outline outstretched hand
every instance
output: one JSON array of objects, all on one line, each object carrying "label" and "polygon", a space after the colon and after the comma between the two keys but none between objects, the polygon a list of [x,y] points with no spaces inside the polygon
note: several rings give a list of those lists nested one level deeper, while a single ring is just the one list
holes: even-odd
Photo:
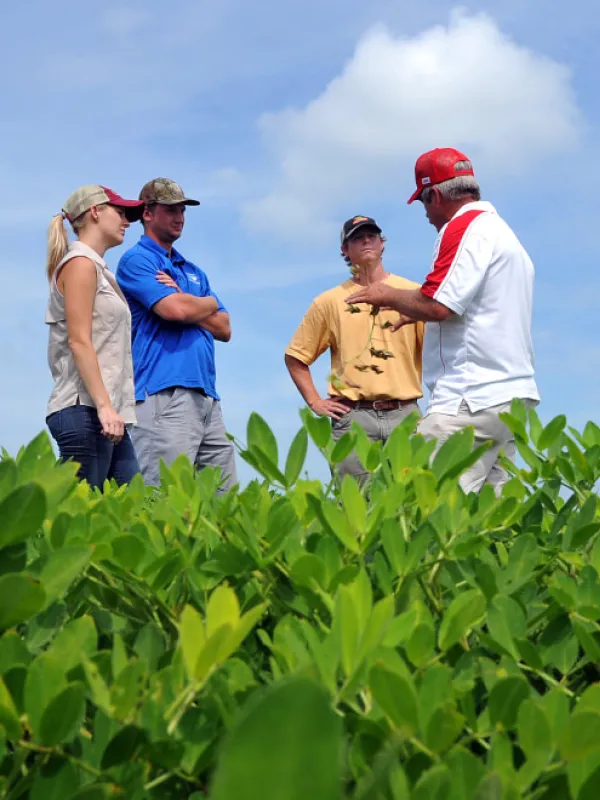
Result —
[{"label": "outstretched hand", "polygon": [[[395,322],[391,323],[391,331],[394,332],[407,325],[416,324],[417,320],[414,319],[404,314],[399,314],[398,318]],[[395,311],[395,309],[388,307],[384,306],[380,308],[383,311]]]},{"label": "outstretched hand", "polygon": [[379,307],[390,306],[393,301],[394,289],[380,280],[367,286],[362,287],[356,292],[345,298],[345,302],[351,305],[356,304],[364,303]]}]

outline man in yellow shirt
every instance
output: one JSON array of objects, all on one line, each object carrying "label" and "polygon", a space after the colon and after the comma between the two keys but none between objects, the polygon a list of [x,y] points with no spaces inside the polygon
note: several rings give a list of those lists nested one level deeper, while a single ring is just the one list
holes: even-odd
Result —
[{"label": "man in yellow shirt", "polygon": [[[345,221],[341,234],[341,252],[351,270],[351,276],[341,284],[319,295],[312,303],[286,350],[285,361],[293,381],[307,404],[316,414],[331,417],[333,436],[336,440],[349,430],[353,421],[360,423],[371,440],[385,442],[394,428],[407,416],[418,409],[417,400],[422,397],[422,352],[424,323],[408,324],[395,333],[392,328],[398,319],[395,313],[366,306],[349,306],[344,300],[352,290],[381,280],[395,288],[416,289],[418,284],[386,272],[382,263],[385,240],[378,224],[371,217],[357,216]],[[318,394],[309,367],[329,348],[331,355],[332,372],[326,399]],[[352,454],[338,466],[340,478],[347,474],[354,475],[362,484],[368,475],[356,454]]]}]

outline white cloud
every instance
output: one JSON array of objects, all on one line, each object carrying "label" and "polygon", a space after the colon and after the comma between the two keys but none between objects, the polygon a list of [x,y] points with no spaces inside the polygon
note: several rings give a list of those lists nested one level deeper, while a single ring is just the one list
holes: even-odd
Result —
[{"label": "white cloud", "polygon": [[280,164],[274,187],[263,198],[244,206],[245,224],[279,230],[284,237],[292,238],[309,223],[318,232],[327,233],[326,214],[341,206],[348,214],[357,212],[351,206],[356,196],[378,198],[401,185],[400,200],[410,195],[412,171],[416,155],[432,147],[448,145],[464,148],[479,166],[505,174],[521,172],[531,163],[577,144],[581,121],[566,67],[513,42],[485,15],[470,16],[454,13],[447,27],[436,26],[413,38],[395,38],[383,25],[374,27],[363,36],[341,74],[331,81],[321,95],[301,109],[290,109],[263,115],[258,122],[265,143]]}]

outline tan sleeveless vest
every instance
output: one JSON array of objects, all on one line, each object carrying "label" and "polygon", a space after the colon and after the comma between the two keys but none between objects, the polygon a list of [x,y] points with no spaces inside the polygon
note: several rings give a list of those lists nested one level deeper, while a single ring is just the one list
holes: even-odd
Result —
[{"label": "tan sleeveless vest", "polygon": [[131,312],[113,274],[109,271],[105,262],[92,248],[78,240],[70,244],[66,254],[59,264],[52,279],[45,321],[49,326],[48,361],[51,373],[55,383],[48,405],[47,414],[78,404],[94,407],[95,403],[87,391],[74,361],[68,342],[64,297],[59,291],[56,281],[61,268],[71,259],[82,255],[94,263],[97,273],[97,284],[92,319],[92,342],[96,352],[101,375],[112,405],[127,423],[135,423],[135,396],[131,348]]}]

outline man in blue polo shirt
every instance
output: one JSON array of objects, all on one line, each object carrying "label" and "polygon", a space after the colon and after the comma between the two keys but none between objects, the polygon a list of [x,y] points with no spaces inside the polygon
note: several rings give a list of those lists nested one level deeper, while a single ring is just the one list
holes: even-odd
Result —
[{"label": "man in blue polo shirt", "polygon": [[144,233],[139,242],[121,257],[117,271],[117,280],[130,306],[132,317],[132,350],[135,382],[137,423],[131,434],[146,484],[156,485],[160,482],[159,458],[170,464],[180,453],[185,453],[199,470],[207,466],[221,467],[222,491],[226,491],[237,482],[234,448],[226,433],[215,383],[216,379],[214,340],[229,342],[231,335],[229,314],[211,289],[206,274],[174,249],[173,244],[183,232],[186,207],[199,205],[198,201],[187,198],[180,186],[167,178],[157,178],[145,184],[138,197],[146,203],[142,221]]}]

